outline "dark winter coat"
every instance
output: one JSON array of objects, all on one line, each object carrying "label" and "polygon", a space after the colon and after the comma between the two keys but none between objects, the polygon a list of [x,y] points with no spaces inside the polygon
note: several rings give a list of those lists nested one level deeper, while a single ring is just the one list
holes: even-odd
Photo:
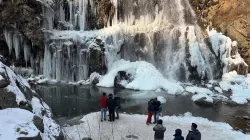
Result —
[{"label": "dark winter coat", "polygon": [[152,102],[150,100],[148,103],[148,111],[152,111],[153,113],[154,109],[154,106]]},{"label": "dark winter coat", "polygon": [[162,111],[161,102],[159,101],[157,101],[153,103],[154,107],[154,110],[152,111],[157,112],[159,111],[160,113]]},{"label": "dark winter coat", "polygon": [[101,108],[107,108],[107,96],[103,96],[100,98]]},{"label": "dark winter coat", "polygon": [[184,137],[182,135],[182,131],[180,129],[176,129],[175,132],[174,138],[175,136],[174,140],[184,140]]},{"label": "dark winter coat", "polygon": [[114,97],[115,102],[115,106],[118,107],[119,110],[121,108],[120,97],[116,97],[118,96]]},{"label": "dark winter coat", "polygon": [[191,131],[189,131],[188,136],[187,134],[186,140],[201,140],[201,132],[200,134],[199,130],[195,129],[197,130]]},{"label": "dark winter coat", "polygon": [[113,110],[114,110],[116,104],[114,99],[111,97],[110,96],[107,100],[107,105],[108,109]]},{"label": "dark winter coat", "polygon": [[166,127],[162,126],[164,125],[158,124],[152,129],[155,131],[154,138],[157,139],[162,139],[163,140],[164,138],[164,134],[166,130]]}]

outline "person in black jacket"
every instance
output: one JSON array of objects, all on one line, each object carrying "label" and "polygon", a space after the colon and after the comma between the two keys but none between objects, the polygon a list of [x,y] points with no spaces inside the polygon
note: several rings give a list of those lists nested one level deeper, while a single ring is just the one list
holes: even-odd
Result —
[{"label": "person in black jacket", "polygon": [[161,102],[156,99],[158,98],[155,98],[153,103],[154,109],[153,108],[154,122],[152,123],[156,123],[159,119],[160,112],[162,111]]},{"label": "person in black jacket", "polygon": [[113,95],[111,94],[108,95],[109,98],[107,100],[107,105],[109,112],[109,121],[115,121],[115,118],[114,120],[115,116],[114,110],[115,108],[115,100],[113,99]]},{"label": "person in black jacket", "polygon": [[175,133],[173,136],[175,137],[174,140],[184,140],[184,136],[183,138],[181,129],[177,129],[176,128]]},{"label": "person in black jacket", "polygon": [[121,107],[120,101],[120,97],[117,96],[117,93],[114,93],[115,107],[115,109],[116,117],[114,118],[119,119],[119,110]]},{"label": "person in black jacket", "polygon": [[193,123],[192,123],[191,127],[192,131],[189,131],[188,136],[187,134],[186,140],[201,140],[201,134],[197,128],[197,124]]}]

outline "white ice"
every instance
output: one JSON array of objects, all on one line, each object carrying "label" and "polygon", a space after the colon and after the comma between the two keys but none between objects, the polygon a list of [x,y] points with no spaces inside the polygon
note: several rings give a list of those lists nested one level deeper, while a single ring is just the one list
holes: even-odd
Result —
[{"label": "white ice", "polygon": [[248,77],[242,75],[238,75],[236,71],[231,72],[227,73],[222,76],[222,81],[219,83],[222,90],[226,91],[230,90],[232,91],[232,95],[230,97],[233,101],[239,104],[244,104],[248,102],[249,99],[250,101],[250,75],[246,76]]},{"label": "white ice", "polygon": [[125,88],[139,90],[156,90],[160,88],[164,89],[165,90],[170,94],[178,94],[182,93],[183,89],[178,83],[168,81],[168,80],[164,78],[162,74],[151,64],[147,62],[143,61],[139,61],[133,62],[123,60],[119,60],[115,62],[114,62],[107,74],[103,76],[99,83],[97,84],[98,86],[109,87],[113,87],[114,85],[114,79],[118,72],[119,71],[125,71],[131,75],[133,79],[130,83],[127,84]]},{"label": "white ice", "polygon": [[[80,140],[85,137],[90,137],[95,140],[100,139],[104,140],[113,139],[118,140],[122,139],[125,140],[134,139],[125,137],[131,135],[139,137],[138,140],[153,140],[154,133],[153,128],[154,125],[147,126],[146,123],[147,115],[135,115],[121,114],[119,120],[114,122],[100,122],[100,112],[97,113],[92,113],[85,116],[81,119],[82,123],[80,125],[76,125],[67,127],[63,127],[68,137],[68,140],[72,139],[76,140]],[[198,128],[202,135],[202,140],[250,140],[250,135],[246,135],[239,131],[234,131],[230,125],[226,123],[209,121],[208,119],[199,117],[194,117],[189,113],[185,113],[185,116],[169,116],[159,117],[163,120],[163,124],[166,128],[165,136],[164,140],[173,140],[174,138],[173,136],[175,129],[179,128],[182,129],[182,133],[185,138],[188,132],[191,128],[191,123],[196,123],[198,126]]]}]

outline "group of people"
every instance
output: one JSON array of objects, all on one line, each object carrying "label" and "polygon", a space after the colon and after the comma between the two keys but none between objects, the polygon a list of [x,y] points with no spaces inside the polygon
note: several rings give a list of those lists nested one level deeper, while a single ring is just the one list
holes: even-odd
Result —
[{"label": "group of people", "polygon": [[[154,140],[164,140],[164,134],[166,130],[166,127],[163,126],[163,121],[160,119],[159,119],[156,126],[154,126],[153,131],[155,131],[154,138]],[[201,140],[201,134],[197,128],[197,124],[193,123],[192,122],[191,128],[191,132],[190,130],[187,136],[186,135],[186,140]],[[176,128],[175,133],[173,136],[175,137],[174,140],[184,140],[184,137],[182,135],[182,131],[181,129],[177,129]]]},{"label": "group of people", "polygon": [[[104,92],[101,98],[100,97],[101,109],[101,123],[103,120],[106,121],[106,113],[108,109],[109,113],[109,121],[115,121],[115,119],[119,119],[119,109],[121,108],[120,101],[120,97],[118,97],[115,93],[113,97],[113,94],[109,94],[107,98],[106,92],[105,94]],[[115,111],[116,113],[116,118],[115,115]]]},{"label": "group of people", "polygon": [[[155,127],[154,125],[153,131],[155,131],[154,138],[154,140],[164,140],[164,134],[166,130],[166,127],[163,126],[163,122],[159,117],[162,111],[162,107],[161,102],[156,99],[158,98],[153,98],[155,99],[150,99],[150,101],[148,103],[148,115],[146,123],[147,125],[152,124],[151,122],[152,114],[154,117],[154,122],[152,123],[157,123]],[[107,98],[106,92],[105,94],[104,92],[101,98],[100,97],[101,109],[101,122],[106,121],[106,115],[107,109],[109,112],[109,121],[115,121],[115,119],[119,119],[119,110],[121,107],[120,101],[120,97],[118,97],[116,93],[112,94],[109,94]],[[201,134],[197,128],[197,124],[193,123],[192,122],[191,128],[191,132],[190,130],[187,136],[186,135],[186,140],[201,140]],[[184,140],[184,138],[182,135],[182,131],[181,129],[177,129],[176,128],[175,133],[173,136],[175,137],[174,140]],[[115,116],[116,113],[116,118]]]},{"label": "group of people", "polygon": [[162,111],[162,106],[160,100],[159,102],[157,98],[153,98],[155,99],[150,99],[150,101],[148,103],[148,117],[146,123],[147,125],[151,124],[151,119],[153,114],[154,116],[154,123],[153,121],[154,125],[159,119],[159,117]]}]

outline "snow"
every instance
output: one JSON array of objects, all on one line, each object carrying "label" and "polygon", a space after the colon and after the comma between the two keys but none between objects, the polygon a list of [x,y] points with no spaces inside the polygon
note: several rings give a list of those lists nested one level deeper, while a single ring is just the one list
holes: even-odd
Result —
[{"label": "snow", "polygon": [[25,102],[27,101],[24,95],[19,88],[16,83],[16,80],[20,85],[21,86],[30,88],[28,87],[30,87],[26,80],[22,78],[22,77],[15,74],[10,68],[6,66],[1,62],[0,63],[0,72],[5,74],[6,77],[9,78],[10,82],[10,84],[6,87],[8,92],[13,92],[16,96],[16,101],[18,105],[21,101]]},{"label": "snow", "polygon": [[0,81],[5,79],[0,75]]},{"label": "snow", "polygon": [[192,100],[195,101],[199,100],[200,99],[205,98],[205,101],[211,103],[213,103],[213,99],[211,97],[204,93],[198,93],[200,94],[196,94],[192,96]]},{"label": "snow", "polygon": [[166,98],[162,97],[163,96],[158,96],[157,99],[159,101],[162,103],[166,103]]},{"label": "snow", "polygon": [[33,97],[31,101],[31,103],[33,111],[37,116],[42,117],[43,115],[42,116],[42,111],[46,111],[49,116],[51,117],[51,114],[50,109],[47,105],[47,104],[40,100],[36,97]]},{"label": "snow", "polygon": [[[13,140],[18,138],[19,137],[33,137],[38,135],[39,131],[36,127],[32,121],[33,119],[34,114],[26,110],[21,109],[17,108],[7,108],[9,109],[0,110],[0,140]],[[27,132],[27,135],[20,133],[22,132]]]},{"label": "snow", "polygon": [[121,59],[122,60],[115,61],[106,75],[103,76],[97,86],[109,87],[113,87],[114,85],[114,79],[118,72],[119,71],[125,71],[131,75],[133,80],[125,86],[125,88],[137,90],[156,90],[160,88],[164,89],[165,90],[170,94],[178,94],[182,93],[183,89],[179,84],[172,82],[171,82],[164,78],[162,74],[151,64],[147,62],[143,61],[140,61],[132,62]]},{"label": "snow", "polygon": [[220,93],[223,93],[222,89],[219,87],[214,87],[215,90]]},{"label": "snow", "polygon": [[192,96],[192,100],[195,101],[199,100],[200,99],[205,98],[205,102],[206,101],[210,103],[213,103],[213,100],[214,98],[217,99],[227,100],[228,98],[222,95],[219,95],[214,93],[210,90],[206,88],[203,88],[195,86],[189,86],[185,88],[186,91],[195,94]]},{"label": "snow", "polygon": [[[121,114],[119,120],[114,122],[107,122],[109,121],[100,122],[100,112],[97,113],[92,113],[85,116],[81,119],[82,123],[78,125],[63,127],[69,139],[80,140],[85,137],[90,137],[95,140],[100,138],[104,140],[113,139],[123,139],[125,140],[130,138],[125,137],[131,135],[137,136],[139,140],[152,140],[154,135],[153,129],[154,125],[147,126],[146,123],[147,115],[135,115]],[[165,140],[174,139],[173,135],[176,128],[182,129],[183,135],[185,137],[190,129],[192,123],[196,123],[200,132],[202,136],[202,140],[211,140],[212,137],[215,140],[250,140],[250,135],[244,134],[239,131],[234,131],[230,125],[226,123],[209,121],[208,119],[199,117],[194,117],[189,113],[185,113],[184,116],[169,116],[159,117],[163,120],[163,124],[166,128],[165,136]]]},{"label": "snow", "polygon": [[233,101],[239,104],[244,104],[248,102],[249,99],[250,101],[250,76],[248,75],[247,77],[242,75],[238,75],[236,71],[231,71],[233,72],[225,73],[222,77],[222,81],[219,83],[222,90],[228,91],[230,90],[232,91],[232,95],[230,97],[232,100]]}]

